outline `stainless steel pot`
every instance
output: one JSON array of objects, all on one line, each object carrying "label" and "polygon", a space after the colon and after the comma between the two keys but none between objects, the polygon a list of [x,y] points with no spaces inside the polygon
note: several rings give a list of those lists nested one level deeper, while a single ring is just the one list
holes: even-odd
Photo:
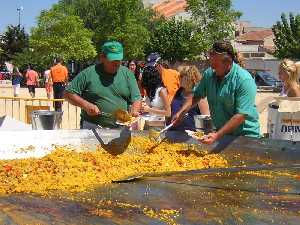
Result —
[{"label": "stainless steel pot", "polygon": [[32,129],[37,130],[56,130],[61,128],[62,118],[63,112],[52,111],[46,110],[36,110],[31,113],[32,119]]},{"label": "stainless steel pot", "polygon": [[194,117],[195,127],[197,130],[201,130],[205,132],[205,133],[209,133],[213,131],[213,126],[211,117],[208,115],[195,115]]}]

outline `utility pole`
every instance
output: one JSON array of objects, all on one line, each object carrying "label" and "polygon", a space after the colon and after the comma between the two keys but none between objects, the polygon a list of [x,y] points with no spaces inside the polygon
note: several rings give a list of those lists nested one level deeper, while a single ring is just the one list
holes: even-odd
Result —
[{"label": "utility pole", "polygon": [[17,8],[18,14],[18,25],[20,28],[21,24],[21,12],[23,11],[23,7],[21,6]]}]

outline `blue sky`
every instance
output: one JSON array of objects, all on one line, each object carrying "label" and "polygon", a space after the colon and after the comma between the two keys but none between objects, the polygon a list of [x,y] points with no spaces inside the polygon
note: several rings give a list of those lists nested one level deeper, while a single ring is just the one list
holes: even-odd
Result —
[{"label": "blue sky", "polygon": [[[232,0],[234,9],[241,11],[243,13],[242,20],[246,20],[251,22],[255,26],[270,27],[278,21],[282,12],[292,12],[300,14],[300,0]],[[1,4],[0,19],[0,32],[4,31],[8,24],[18,25],[18,14],[17,7],[23,6],[24,10],[22,11],[21,18],[21,24],[29,31],[31,27],[36,24],[36,18],[41,10],[50,8],[52,4],[57,3],[59,0],[0,0]]]},{"label": "blue sky", "polygon": [[300,0],[233,0],[233,8],[243,13],[241,20],[246,20],[251,22],[255,26],[270,27],[276,23],[280,18],[282,12],[287,13],[291,12],[295,14],[300,14]]},{"label": "blue sky", "polygon": [[18,13],[17,8],[21,6],[24,8],[21,14],[21,25],[23,25],[27,31],[29,31],[31,27],[35,26],[36,22],[36,18],[39,14],[41,10],[51,8],[51,5],[58,2],[58,0],[0,0],[1,4],[0,17],[0,32],[4,32],[7,26],[11,24],[14,25],[18,25]]}]

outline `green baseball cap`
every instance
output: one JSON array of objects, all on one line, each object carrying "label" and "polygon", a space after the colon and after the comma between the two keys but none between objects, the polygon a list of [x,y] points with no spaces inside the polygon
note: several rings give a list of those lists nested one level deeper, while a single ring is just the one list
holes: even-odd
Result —
[{"label": "green baseball cap", "polygon": [[102,53],[104,53],[106,57],[109,61],[122,60],[123,60],[123,48],[122,44],[116,41],[112,41],[104,43],[101,49],[102,51]]}]

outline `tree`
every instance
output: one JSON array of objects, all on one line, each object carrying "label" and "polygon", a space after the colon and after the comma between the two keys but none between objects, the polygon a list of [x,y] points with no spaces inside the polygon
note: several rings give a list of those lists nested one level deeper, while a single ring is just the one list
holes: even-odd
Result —
[{"label": "tree", "polygon": [[240,17],[241,13],[236,11],[232,9],[232,5],[231,0],[187,0],[187,10],[191,13],[193,22],[195,23],[196,27],[194,34],[194,38],[195,44],[194,48],[198,54],[202,52],[206,52],[212,45],[216,41],[225,39],[229,40],[234,38],[234,21]]},{"label": "tree", "polygon": [[231,9],[231,0],[187,0],[187,7],[186,9],[191,16],[191,19],[181,20],[176,19],[166,20],[159,20],[150,28],[151,34],[151,39],[149,47],[150,51],[156,51],[162,54],[163,58],[173,61],[186,59],[190,59],[192,60],[200,57],[205,54],[216,40],[231,39],[234,37],[234,21],[242,14]]},{"label": "tree", "polygon": [[162,20],[158,21],[151,31],[151,40],[149,45],[146,50],[147,54],[151,52],[158,52],[161,54],[162,58],[173,62],[178,60],[179,61],[192,57],[194,41],[193,33],[194,29],[194,26],[192,22],[188,20],[177,20],[173,18],[169,20]]},{"label": "tree", "polygon": [[7,28],[6,32],[2,35],[0,37],[0,47],[2,51],[0,54],[1,54],[1,61],[9,61],[18,53],[22,52],[27,48],[28,48],[29,41],[28,34],[25,33],[24,27],[9,25]]},{"label": "tree", "polygon": [[106,40],[117,40],[123,43],[125,51],[125,57],[130,58],[141,58],[145,56],[143,51],[146,44],[149,40],[150,34],[147,28],[147,24],[151,17],[151,10],[145,9],[141,0],[61,0],[58,4],[71,6],[79,17],[83,19],[85,27],[94,31],[93,39],[95,46],[100,47]]},{"label": "tree", "polygon": [[31,65],[34,69],[38,71],[42,71],[50,65],[48,60],[44,55],[37,52],[33,51],[33,49],[27,49],[22,52],[23,53],[18,53],[14,56],[13,60],[13,64],[18,66],[21,72],[22,71],[26,70],[28,67],[28,65]]},{"label": "tree", "polygon": [[29,60],[34,59],[41,66],[48,67],[55,57],[61,57],[66,61],[70,60],[85,61],[95,57],[96,51],[91,40],[93,33],[89,30],[85,28],[82,20],[77,16],[71,14],[69,9],[62,9],[59,5],[54,5],[49,11],[42,11],[38,19],[37,27],[33,28],[30,40],[30,50],[25,52],[26,55],[20,54],[15,59],[20,64],[26,63],[22,58]]},{"label": "tree", "polygon": [[46,52],[53,60],[53,57],[58,56],[62,57],[66,60],[72,59],[80,61],[89,59],[94,57],[96,53],[91,41],[93,33],[89,30],[85,28],[82,20],[77,16],[71,15],[67,9],[63,9],[56,5],[54,5],[52,9],[48,11],[42,11],[42,12],[38,19],[38,24],[36,28],[33,28],[30,43],[35,51]]},{"label": "tree", "polygon": [[281,21],[279,21],[274,25],[272,29],[275,36],[274,42],[276,47],[275,54],[278,58],[283,59],[283,58],[300,59],[300,15],[298,15],[294,16],[291,12],[289,15],[289,22],[285,15],[284,12],[281,16]]}]

